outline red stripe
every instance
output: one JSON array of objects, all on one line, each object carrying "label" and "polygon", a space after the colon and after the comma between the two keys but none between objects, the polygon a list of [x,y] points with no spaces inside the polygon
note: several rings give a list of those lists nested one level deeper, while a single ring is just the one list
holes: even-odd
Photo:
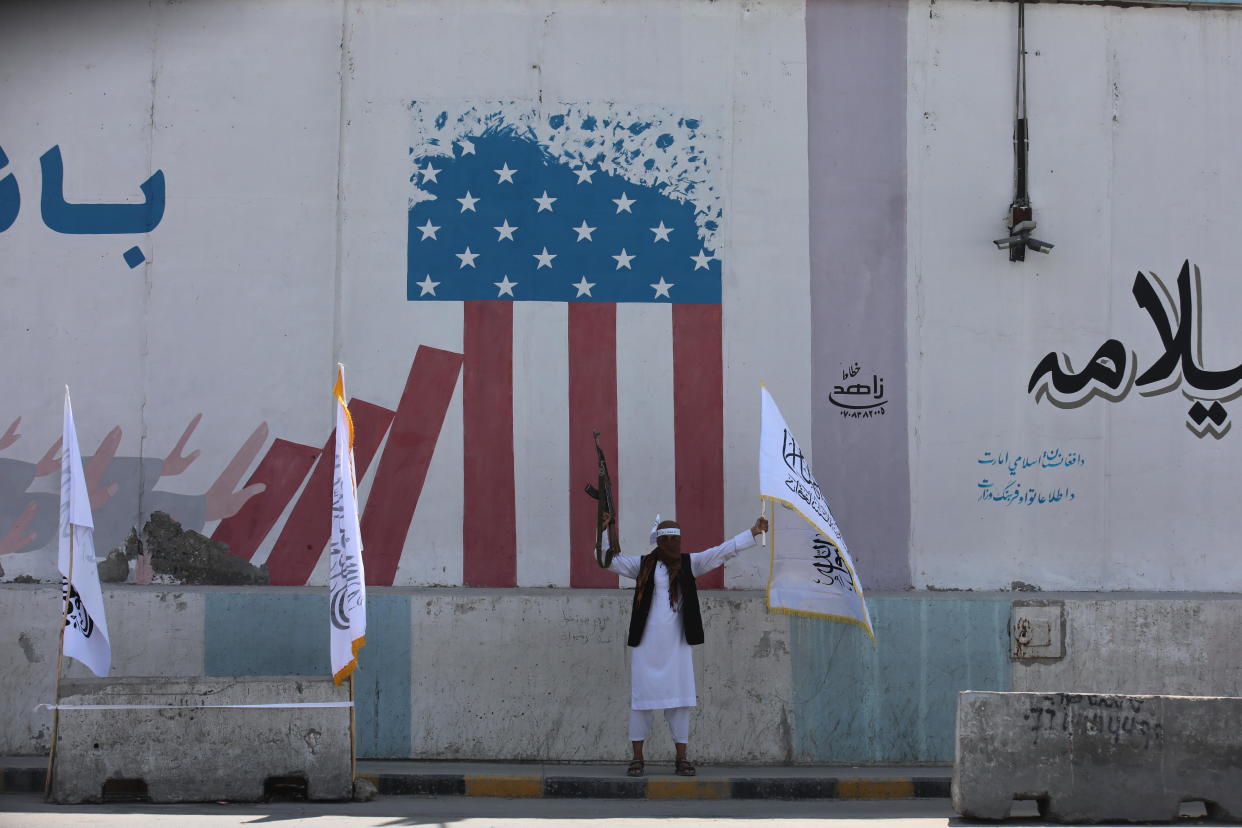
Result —
[{"label": "red stripe", "polygon": [[250,499],[235,515],[220,522],[212,535],[212,539],[227,544],[231,553],[247,560],[251,559],[294,495],[320,453],[318,448],[276,439],[245,485],[264,484],[267,489]]},{"label": "red stripe", "polygon": [[361,519],[364,566],[367,584],[388,586],[393,583],[412,519],[462,364],[462,355],[421,345],[417,350],[390,428],[388,439]]},{"label": "red stripe", "polygon": [[596,502],[583,492],[584,484],[596,485],[598,477],[598,467],[592,431],[601,431],[600,444],[606,455],[619,510],[617,410],[616,331],[616,305],[608,303],[570,303],[568,309],[569,439],[570,581],[573,588],[616,588],[619,578],[611,572],[600,568],[587,549],[593,549],[596,524]]},{"label": "red stripe", "polygon": [[[323,449],[318,463],[282,531],[267,561],[271,585],[301,585],[306,584],[330,537],[332,488],[335,471],[335,449],[336,431],[334,427]],[[348,405],[354,422],[355,441],[354,452],[356,477],[360,480],[366,472],[394,416],[394,411],[354,398]]]},{"label": "red stripe", "polygon": [[512,386],[512,304],[504,302],[472,301],[464,303],[464,369],[463,376],[464,478],[463,581],[466,586],[509,587],[516,586],[516,523]]},{"label": "red stripe", "polygon": [[[675,461],[677,519],[682,529],[682,547],[685,552],[700,551],[720,543],[724,530],[722,305],[675,304],[672,308]],[[724,588],[723,567],[699,577],[700,588]]]}]

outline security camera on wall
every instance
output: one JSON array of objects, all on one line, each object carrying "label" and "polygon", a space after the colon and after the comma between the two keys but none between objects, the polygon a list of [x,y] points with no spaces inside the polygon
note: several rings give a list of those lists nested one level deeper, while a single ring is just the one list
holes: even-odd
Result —
[{"label": "security camera on wall", "polygon": [[1015,246],[1019,247],[1024,246],[1034,251],[1047,254],[1053,249],[1054,245],[1050,243],[1021,234],[1017,234],[992,241],[999,249],[1004,250]]},{"label": "security camera on wall", "polygon": [[1053,244],[1031,237],[1030,233],[1036,228],[1037,224],[1030,216],[1031,210],[1028,206],[1023,205],[1011,208],[1010,222],[1011,226],[1011,235],[1004,238],[992,240],[999,250],[1011,250],[1010,261],[1023,261],[1025,249],[1047,254],[1054,248]]}]

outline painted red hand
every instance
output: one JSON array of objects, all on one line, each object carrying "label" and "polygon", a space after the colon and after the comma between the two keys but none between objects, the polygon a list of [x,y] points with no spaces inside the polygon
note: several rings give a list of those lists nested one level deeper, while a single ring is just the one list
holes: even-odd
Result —
[{"label": "painted red hand", "polygon": [[38,477],[45,476],[59,470],[60,466],[60,461],[59,454],[62,444],[63,438],[58,438],[38,462],[36,466],[35,475]]},{"label": "painted red hand", "polygon": [[106,486],[97,488],[90,491],[90,503],[92,511],[96,511],[119,491],[119,486],[115,483],[111,483]]},{"label": "painted red hand", "polygon": [[21,435],[16,432],[21,419],[19,415],[0,438],[0,450],[8,447],[17,441]]},{"label": "painted red hand", "polygon": [[236,491],[244,474],[251,465],[268,438],[268,427],[265,421],[250,436],[206,493],[205,520],[223,519],[234,516],[245,504],[251,498],[266,490],[265,484],[255,484]]},{"label": "painted red hand", "polygon": [[32,500],[5,535],[0,538],[0,555],[8,554],[20,551],[34,541],[36,536],[32,533],[26,533],[25,530],[35,515],[37,504]]},{"label": "painted red hand", "polygon": [[92,457],[85,465],[84,476],[91,503],[92,510],[96,510],[109,500],[119,490],[118,485],[114,483],[104,487],[99,487],[99,483],[113,460],[122,437],[122,429],[117,425],[106,436]]},{"label": "painted red hand", "polygon": [[181,473],[200,456],[200,450],[195,450],[184,457],[182,453],[190,437],[202,418],[202,414],[198,413],[190,422],[176,444],[164,460],[161,470],[161,476],[173,476]]}]

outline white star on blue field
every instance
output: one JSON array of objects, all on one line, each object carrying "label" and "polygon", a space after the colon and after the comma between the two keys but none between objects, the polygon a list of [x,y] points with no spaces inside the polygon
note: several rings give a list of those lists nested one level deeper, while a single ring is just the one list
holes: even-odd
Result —
[{"label": "white star on blue field", "polygon": [[408,211],[407,298],[412,301],[521,300],[577,302],[641,302],[718,304],[721,300],[721,263],[713,250],[704,249],[696,228],[693,205],[663,194],[659,185],[647,187],[588,164],[559,162],[534,140],[505,127],[454,141],[451,155],[430,155],[414,158],[414,184],[434,198],[416,202]]}]

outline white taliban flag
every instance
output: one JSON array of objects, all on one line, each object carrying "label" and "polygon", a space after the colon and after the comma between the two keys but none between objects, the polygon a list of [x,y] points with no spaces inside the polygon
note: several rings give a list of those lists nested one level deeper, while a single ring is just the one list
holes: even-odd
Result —
[{"label": "white taliban flag", "polygon": [[827,618],[861,626],[875,639],[861,585],[838,526],[800,447],[766,388],[761,388],[761,419],[759,461],[761,498],[772,504],[770,551],[771,559],[767,599],[768,610],[796,615]]},{"label": "white taliban flag", "polygon": [[61,469],[61,489],[58,558],[58,568],[62,575],[62,610],[64,622],[63,654],[77,659],[102,678],[110,672],[111,652],[93,540],[93,521],[80,451],[73,418],[68,387],[66,387],[64,406]]},{"label": "white taliban flag", "polygon": [[354,431],[344,392],[343,366],[338,364],[338,374],[334,388],[336,415],[335,444],[335,465],[333,481],[329,571],[330,607],[330,640],[331,666],[334,682],[338,685],[352,674],[357,664],[357,653],[365,643],[366,623],[366,595],[353,449]]}]

